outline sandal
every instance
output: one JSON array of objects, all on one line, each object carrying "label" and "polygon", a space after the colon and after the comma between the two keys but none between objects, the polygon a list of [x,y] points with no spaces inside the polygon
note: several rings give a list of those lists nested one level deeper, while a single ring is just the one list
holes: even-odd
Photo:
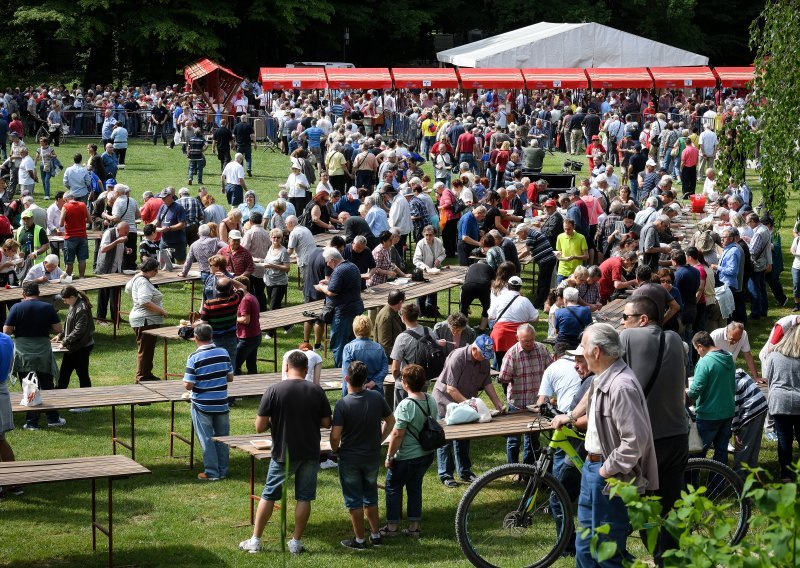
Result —
[{"label": "sandal", "polygon": [[379,534],[383,537],[392,538],[398,536],[401,532],[396,529],[390,530],[387,524],[379,529]]},{"label": "sandal", "polygon": [[402,530],[402,534],[405,536],[413,538],[420,538],[420,530],[418,529],[411,529],[407,528]]},{"label": "sandal", "polygon": [[459,486],[458,482],[453,478],[446,478],[442,480],[442,482],[446,487],[451,488],[455,488]]}]

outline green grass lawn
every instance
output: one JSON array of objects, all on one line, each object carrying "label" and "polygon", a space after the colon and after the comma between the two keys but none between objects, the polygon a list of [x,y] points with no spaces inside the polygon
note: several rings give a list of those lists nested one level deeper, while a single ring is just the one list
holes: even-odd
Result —
[{"label": "green grass lawn", "polygon": [[[229,479],[206,485],[195,480],[198,469],[189,472],[186,459],[167,458],[169,439],[169,405],[156,404],[137,409],[137,460],[152,471],[152,475],[115,482],[115,558],[117,565],[160,566],[278,566],[281,562],[278,522],[267,527],[262,555],[247,555],[237,550],[237,543],[251,535],[248,523],[248,459],[242,452],[232,451]],[[304,541],[310,553],[289,561],[296,566],[332,566],[343,560],[350,566],[467,566],[454,537],[454,512],[466,486],[450,490],[440,485],[433,466],[425,478],[422,540],[397,539],[380,549],[354,554],[342,548],[338,541],[351,535],[348,516],[343,505],[336,469],[320,472],[318,495]],[[104,566],[106,544],[101,538],[97,554],[91,551],[89,482],[30,486],[23,497],[0,501],[0,516],[4,524],[0,541],[0,566]],[[85,414],[64,413],[66,427],[29,432],[22,430],[23,415],[15,415],[17,428],[8,437],[19,461],[110,454],[111,410],[101,409]],[[116,179],[130,186],[137,201],[145,190],[157,191],[168,185],[185,186],[187,161],[180,150],[136,142],[128,150],[127,167]],[[90,370],[94,386],[132,384],[136,365],[136,341],[126,322],[114,340],[110,326],[98,325]],[[253,178],[247,182],[264,204],[274,199],[289,170],[288,157],[259,149],[254,152]],[[505,440],[493,439],[474,442],[471,454],[477,474],[505,462]],[[169,324],[175,324],[189,312],[189,284],[163,286]],[[258,400],[245,400],[231,410],[231,434],[252,433]],[[772,321],[790,312],[776,306],[771,298],[769,320],[750,323],[747,327],[754,353],[758,351],[766,339]],[[194,343],[173,341],[169,346],[170,372],[179,372]],[[204,182],[222,203],[216,158],[209,155]],[[762,465],[772,472],[777,472],[776,444],[765,441],[761,451]],[[56,150],[64,164],[70,164],[73,152],[85,152],[86,140],[72,141]],[[301,325],[287,335],[279,331],[279,355],[302,340]],[[177,428],[188,433],[190,424],[188,405],[178,407]],[[548,156],[544,171],[560,171],[564,155]],[[290,279],[289,303],[303,301],[294,277]],[[266,463],[257,464],[257,493],[263,485]],[[786,251],[791,238],[790,225],[781,232]],[[784,289],[791,291],[790,272],[783,273]],[[537,325],[540,337],[546,336],[546,322]],[[156,352],[156,373],[160,369],[161,345]],[[130,309],[129,297],[123,296],[123,310]],[[748,183],[758,188],[756,177],[751,173]],[[181,444],[177,451],[188,456],[188,449]],[[440,294],[440,306],[446,305],[446,294]],[[259,371],[273,371],[262,362]],[[798,209],[796,197],[788,210]],[[333,366],[330,355],[324,365]],[[55,179],[53,191],[62,184]],[[121,408],[122,425],[127,416]],[[19,396],[18,385],[11,396]],[[331,403],[339,397],[331,392]]]}]

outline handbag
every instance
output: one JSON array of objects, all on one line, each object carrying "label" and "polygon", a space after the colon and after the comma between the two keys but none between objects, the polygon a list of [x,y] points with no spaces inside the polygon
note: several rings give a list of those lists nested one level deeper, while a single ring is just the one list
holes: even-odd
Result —
[{"label": "handbag", "polygon": [[21,380],[23,395],[19,405],[29,407],[42,405],[41,393],[38,378],[35,372],[30,372]]}]

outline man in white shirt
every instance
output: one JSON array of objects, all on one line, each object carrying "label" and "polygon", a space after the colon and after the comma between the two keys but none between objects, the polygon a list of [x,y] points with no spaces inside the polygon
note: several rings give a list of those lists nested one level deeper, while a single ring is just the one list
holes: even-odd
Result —
[{"label": "man in white shirt", "polygon": [[20,186],[21,194],[25,195],[26,190],[29,195],[33,195],[34,185],[38,179],[33,158],[31,158],[27,147],[22,147],[20,151],[21,159],[18,172],[18,182]]},{"label": "man in white shirt", "polygon": [[582,381],[575,368],[575,360],[565,357],[568,345],[562,342],[554,345],[554,361],[547,368],[543,374],[539,392],[538,405],[555,400],[555,405],[559,412],[566,413],[570,408],[572,402],[581,385]]},{"label": "man in white shirt", "polygon": [[612,165],[608,165],[605,172],[607,184],[612,196],[617,194],[620,181],[619,177],[614,173],[614,169]]},{"label": "man in white shirt", "polygon": [[710,335],[716,347],[725,351],[731,354],[735,361],[741,353],[747,365],[751,377],[757,382],[761,382],[760,376],[757,371],[750,347],[748,335],[742,323],[733,321],[724,328],[720,328],[712,331]]},{"label": "man in white shirt", "polygon": [[703,187],[703,193],[706,197],[708,201],[715,201],[719,198],[719,194],[716,189],[715,170],[710,167],[706,169],[706,176]]},{"label": "man in white shirt", "polygon": [[247,188],[244,176],[244,157],[242,153],[237,153],[233,161],[229,162],[225,167],[221,175],[222,190],[226,195],[229,206],[238,207],[243,201],[244,192]]},{"label": "man in white shirt", "polygon": [[319,385],[323,361],[321,356],[314,351],[310,343],[301,343],[297,349],[287,351],[284,355],[282,361],[282,380],[288,380],[287,371],[288,373],[288,358],[292,353],[299,352],[305,355],[308,360],[308,366],[305,380]]},{"label": "man in white shirt", "polygon": [[290,232],[287,247],[288,254],[296,254],[299,273],[301,282],[305,281],[305,269],[311,252],[316,249],[316,243],[313,235],[307,227],[298,224],[298,219],[294,216],[289,216],[285,221],[287,230]]},{"label": "man in white shirt", "polygon": [[291,172],[287,178],[286,182],[282,187],[288,191],[288,196],[289,200],[294,206],[295,210],[298,214],[302,214],[308,201],[308,192],[310,185],[308,179],[302,172],[301,164],[297,158],[291,158]]},{"label": "man in white shirt", "polygon": [[408,235],[413,229],[409,202],[413,196],[413,190],[409,187],[404,187],[394,199],[389,212],[389,224],[390,228],[395,228],[399,230],[401,236],[399,241],[395,246],[400,254],[403,255],[403,248],[407,241]]},{"label": "man in white shirt", "polygon": [[718,138],[714,131],[713,132],[712,124],[704,121],[705,122],[703,131],[700,135],[699,139],[700,153],[700,161],[699,168],[701,171],[707,168],[713,168],[718,144]]},{"label": "man in white shirt", "polygon": [[54,197],[54,202],[46,209],[47,217],[46,229],[47,229],[49,235],[63,234],[64,227],[60,223],[61,212],[64,202],[64,191],[58,191]]}]

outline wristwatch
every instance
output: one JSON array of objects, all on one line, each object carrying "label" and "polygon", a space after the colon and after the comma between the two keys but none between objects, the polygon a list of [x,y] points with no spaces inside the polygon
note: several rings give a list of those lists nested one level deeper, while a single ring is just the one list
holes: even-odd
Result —
[{"label": "wristwatch", "polygon": [[575,419],[572,411],[570,409],[567,414],[567,418],[569,419],[570,423],[575,424],[576,420]]}]

